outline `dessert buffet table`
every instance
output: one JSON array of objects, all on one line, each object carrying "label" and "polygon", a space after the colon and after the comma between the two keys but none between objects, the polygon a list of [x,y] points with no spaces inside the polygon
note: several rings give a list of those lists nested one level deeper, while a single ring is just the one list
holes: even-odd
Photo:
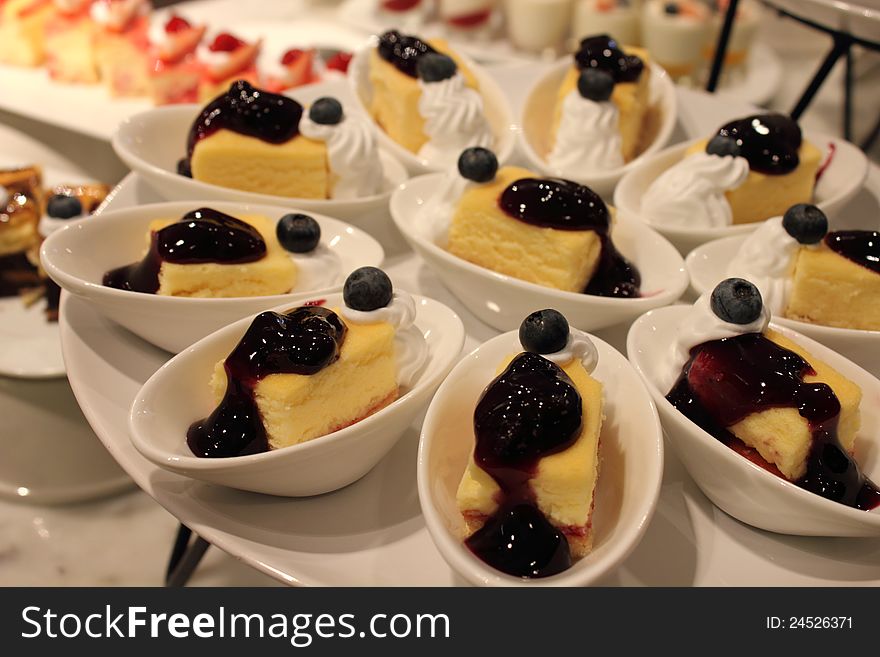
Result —
[{"label": "dessert buffet table", "polygon": [[[360,481],[340,491],[310,499],[277,498],[214,486],[171,474],[152,465],[135,450],[128,437],[127,420],[130,405],[141,385],[169,356],[97,314],[82,301],[66,296],[62,306],[61,336],[71,387],[96,435],[133,481],[115,480],[114,485],[141,488],[105,500],[68,507],[34,507],[0,500],[0,582],[19,585],[86,584],[158,585],[179,519],[220,549],[211,550],[191,583],[206,585],[314,584],[319,585],[455,585],[464,583],[442,559],[426,529],[417,498],[415,462],[420,422],[416,422],[377,468]],[[754,529],[724,514],[703,495],[672,450],[667,448],[659,504],[643,539],[622,565],[598,583],[604,585],[880,585],[880,540],[783,536]],[[439,300],[460,315],[467,331],[466,352],[498,334],[479,321],[441,283],[434,273],[411,251],[392,252],[383,267],[401,288]],[[731,97],[677,89],[679,115],[672,142],[704,136],[729,119],[749,113],[754,108]],[[54,98],[51,104],[70,103],[75,109],[63,118],[49,109],[29,113],[31,117],[98,140],[109,137],[111,124],[144,107],[120,104],[95,121],[94,98]],[[491,72],[517,112],[531,80],[545,70],[545,64],[493,65]],[[271,35],[273,19],[307,14],[323,21],[337,7],[305,2],[268,3],[253,28]],[[162,200],[139,176],[130,173],[115,191],[105,210],[120,209]],[[876,215],[880,202],[880,169],[872,165],[865,188],[850,202],[847,212]],[[192,10],[234,21],[245,3],[213,0],[190,4]],[[18,79],[28,101],[0,99],[0,107],[14,113],[46,97],[37,80]],[[352,48],[362,36],[340,26],[336,35],[324,32],[325,44]],[[834,111],[809,114],[803,124],[837,133]],[[596,331],[597,335],[625,354],[626,326]],[[22,157],[47,157],[10,135],[0,134],[0,144],[15,144]],[[779,98],[799,91],[787,76],[782,76]],[[83,174],[81,167],[61,159],[64,176]],[[874,117],[857,117],[857,130]]]}]

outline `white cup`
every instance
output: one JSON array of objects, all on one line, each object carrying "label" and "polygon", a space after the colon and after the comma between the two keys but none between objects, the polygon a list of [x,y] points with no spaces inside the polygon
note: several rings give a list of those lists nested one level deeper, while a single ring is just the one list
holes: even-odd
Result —
[{"label": "white cup", "polygon": [[570,27],[572,0],[505,0],[505,14],[509,38],[518,48],[532,52],[541,52],[547,49],[554,49],[560,46],[568,34]]}]

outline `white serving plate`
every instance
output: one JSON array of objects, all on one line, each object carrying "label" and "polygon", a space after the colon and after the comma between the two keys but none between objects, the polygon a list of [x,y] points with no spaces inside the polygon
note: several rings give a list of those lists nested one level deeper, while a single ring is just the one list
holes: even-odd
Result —
[{"label": "white serving plate", "polygon": [[585,586],[608,576],[635,548],[649,523],[655,508],[663,474],[663,434],[654,404],[635,370],[615,348],[594,336],[589,336],[599,356],[596,369],[590,374],[603,385],[603,421],[599,449],[600,469],[595,491],[595,511],[592,517],[593,547],[589,554],[573,563],[569,569],[551,577],[527,580],[502,573],[477,558],[464,544],[465,524],[456,504],[456,492],[474,447],[473,412],[484,388],[496,377],[499,364],[511,355],[523,351],[517,331],[510,331],[484,343],[460,362],[439,389],[428,410],[422,430],[418,464],[419,497],[427,525],[438,549],[453,569],[471,583],[483,586]]},{"label": "white serving plate", "polygon": [[[385,174],[384,184],[380,193],[355,199],[318,199],[292,198],[232,189],[188,178],[177,173],[177,162],[185,155],[187,138],[191,126],[202,106],[196,105],[180,105],[153,109],[131,117],[122,123],[113,137],[112,143],[115,151],[126,164],[150,183],[158,194],[171,201],[205,199],[292,207],[303,211],[325,214],[348,222],[368,232],[394,250],[401,239],[394,229],[387,210],[388,200],[393,189],[407,178],[406,170],[391,153],[380,149],[379,153]],[[356,103],[347,83],[341,80],[298,87],[289,94],[305,105],[322,96],[333,96],[340,100],[347,112],[357,113]]]},{"label": "white serving plate", "polygon": [[[415,424],[376,469],[359,482],[335,494],[309,500],[283,500],[209,486],[162,472],[139,455],[131,444],[126,428],[129,408],[143,382],[166,361],[167,355],[91,312],[79,301],[66,298],[62,306],[63,344],[77,397],[104,444],[143,489],[200,535],[246,563],[285,583],[323,585],[457,585],[465,582],[454,574],[434,547],[418,509],[415,466],[419,424]],[[672,452],[667,452],[663,484],[655,515],[637,549],[614,573],[596,583],[602,585],[729,586],[880,584],[880,541],[873,539],[854,540],[782,536],[755,530],[725,515],[704,496]],[[497,334],[461,306],[424,264],[411,254],[394,257],[384,267],[401,287],[430,296],[454,309],[466,324],[468,351]],[[679,88],[680,128],[687,137],[701,136],[728,120],[755,110],[750,106],[727,101],[721,102],[706,94]],[[132,175],[117,190],[108,205],[112,209],[161,200],[142,179]],[[855,201],[876,208],[880,197],[880,176],[874,168],[869,189],[858,194]],[[598,336],[624,351],[625,335],[620,329],[596,332]],[[511,68],[509,94],[521,93],[515,83],[523,84],[520,73]],[[663,567],[656,567],[661,554]]]},{"label": "white serving plate", "polygon": [[[44,68],[31,69],[0,65],[0,85],[5,89],[15,89],[15,93],[0,94],[0,108],[59,127],[106,141],[110,140],[117,126],[124,120],[153,106],[147,98],[112,98],[103,85],[81,85],[63,84],[51,80]],[[308,14],[304,0],[285,0],[284,6],[272,7],[273,3],[259,3],[259,20],[254,20],[254,8],[238,0],[211,0],[204,2],[186,2],[175,5],[174,9],[192,20],[203,22],[211,29],[225,29],[249,40],[263,36],[266,50],[275,52],[294,47],[322,46],[353,51],[363,43],[368,34],[361,30],[330,21],[312,17],[303,18],[304,11]]]},{"label": "white serving plate", "polygon": [[181,201],[168,203],[140,205],[118,211],[101,210],[99,216],[64,227],[45,241],[41,249],[42,263],[47,272],[66,291],[86,299],[94,308],[146,340],[173,353],[179,352],[210,333],[245,316],[308,296],[338,289],[351,271],[361,266],[379,266],[384,258],[383,249],[370,235],[341,221],[315,213],[311,213],[321,227],[321,242],[313,252],[305,254],[290,254],[298,269],[296,284],[288,294],[248,297],[210,298],[175,297],[140,293],[107,287],[101,283],[105,272],[140,261],[144,252],[144,238],[153,219],[179,217],[192,210],[207,206],[232,215],[256,214],[276,221],[292,209],[286,207],[203,201]]},{"label": "white serving plate", "polygon": [[[142,388],[132,408],[129,426],[133,443],[140,453],[165,470],[198,480],[248,491],[288,497],[306,497],[335,491],[360,479],[386,455],[417,417],[421,415],[437,388],[460,357],[464,339],[464,329],[459,318],[443,304],[424,297],[414,297],[415,323],[396,332],[401,383],[400,396],[379,411],[344,428],[297,445],[244,456],[221,458],[199,458],[192,453],[186,442],[187,431],[193,423],[209,415],[218,406],[211,397],[209,385],[216,363],[226,358],[251,325],[254,317],[247,317],[215,332],[188,348],[161,368]],[[306,301],[323,301],[328,308],[342,307],[342,293],[338,292],[283,305],[273,310],[289,310]]]},{"label": "white serving plate", "polygon": [[[642,378],[657,407],[666,437],[706,495],[723,510],[741,521],[765,530],[794,535],[844,537],[880,537],[880,508],[864,511],[837,503],[805,490],[771,473],[738,454],[703,430],[674,407],[665,397],[668,391],[661,388],[669,350],[691,310],[688,306],[679,305],[658,309],[644,315],[631,326],[626,346],[632,363]],[[855,457],[861,471],[874,482],[880,481],[880,413],[874,401],[880,397],[880,381],[862,368],[827,348],[787,327],[771,322],[770,328],[778,331],[857,384],[865,395],[861,410],[861,426],[855,441]]]},{"label": "white serving plate", "polygon": [[[677,119],[677,97],[674,84],[668,74],[658,65],[652,62],[649,65],[650,76],[649,83],[650,124],[652,128],[652,141],[631,161],[619,167],[594,172],[589,175],[577,177],[566,175],[561,176],[588,186],[604,198],[610,200],[616,185],[624,174],[667,145],[675,128]],[[546,175],[557,175],[546,159],[552,147],[552,136],[553,114],[560,85],[573,64],[573,58],[569,55],[556,62],[530,89],[520,119],[521,130],[519,144],[531,167]]]},{"label": "white serving plate", "polygon": [[[688,149],[698,142],[699,138],[687,142],[673,145],[646,158],[623,176],[614,193],[614,203],[622,215],[642,221],[656,230],[665,237],[685,255],[695,248],[715,239],[751,233],[759,226],[760,222],[719,227],[669,227],[652,223],[642,206],[642,199],[649,186],[665,171],[683,159]],[[823,165],[831,152],[834,157],[813,190],[813,202],[823,210],[833,222],[838,214],[863,186],[869,170],[869,163],[865,154],[854,145],[842,139],[805,130],[804,138],[816,146],[823,154]],[[706,135],[719,128],[720,124]]]},{"label": "white serving plate", "polygon": [[[58,324],[45,322],[43,301],[27,309],[18,297],[0,299],[0,417],[4,418],[0,439],[0,497],[40,504],[72,503],[107,495],[131,486],[132,482],[105,451],[85,421],[65,378],[65,367],[61,351]],[[42,165],[45,183],[84,182],[89,179],[80,169],[46,146],[10,128],[0,125],[0,167],[33,164]]]}]

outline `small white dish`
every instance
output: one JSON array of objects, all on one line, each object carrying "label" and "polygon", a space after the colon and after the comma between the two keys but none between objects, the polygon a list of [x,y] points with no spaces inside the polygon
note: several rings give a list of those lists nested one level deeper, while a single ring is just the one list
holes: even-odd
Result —
[{"label": "small white dish", "polygon": [[[666,436],[695,481],[713,503],[728,514],[749,525],[778,533],[809,536],[880,536],[880,509],[866,512],[825,499],[776,476],[736,453],[692,422],[664,398],[668,391],[658,388],[667,353],[690,310],[689,306],[679,305],[650,311],[632,325],[627,338],[627,350],[630,360],[644,381],[657,406]],[[771,322],[770,326],[794,341],[862,387],[861,426],[855,445],[857,462],[864,473],[876,483],[880,480],[880,409],[875,400],[880,399],[880,381],[860,367],[837,353],[779,323]]]},{"label": "small white dish", "polygon": [[[382,410],[344,429],[297,445],[254,455],[225,458],[197,458],[186,445],[186,430],[195,421],[210,414],[214,407],[208,385],[215,363],[227,356],[250,325],[252,317],[245,318],[206,337],[166,363],[146,382],[133,403],[129,424],[132,442],[141,454],[163,469],[192,478],[238,489],[282,496],[310,496],[337,490],[359,479],[372,469],[393,446],[422,410],[460,356],[465,336],[463,324],[452,310],[440,303],[424,297],[415,297],[417,312],[415,324],[407,330],[424,336],[428,349],[428,359],[409,388],[401,390],[401,396]],[[329,308],[342,305],[341,293],[322,296]],[[298,305],[289,303],[278,309],[285,310]]]},{"label": "small white dish", "polygon": [[508,356],[522,351],[517,332],[511,331],[490,340],[466,356],[452,371],[431,402],[421,433],[418,463],[418,491],[426,525],[441,555],[457,573],[473,584],[491,586],[582,586],[590,584],[611,571],[635,548],[650,522],[659,494],[663,471],[663,444],[661,428],[654,404],[635,371],[621,354],[603,340],[590,336],[599,354],[597,367],[592,375],[604,385],[605,414],[600,447],[601,466],[595,494],[594,545],[592,552],[565,572],[546,578],[525,580],[496,571],[472,554],[463,543],[464,524],[456,503],[456,491],[474,446],[473,411],[484,388],[495,378],[498,365]]},{"label": "small white dish", "polygon": [[362,266],[379,266],[385,257],[381,245],[366,233],[343,222],[310,212],[322,228],[321,243],[313,254],[290,254],[300,268],[295,290],[285,295],[230,298],[193,298],[160,296],[110,288],[101,284],[106,271],[139,261],[143,257],[145,240],[150,222],[158,218],[177,218],[194,209],[207,206],[229,214],[258,214],[277,220],[292,209],[285,207],[206,201],[190,201],[145,205],[117,211],[111,211],[83,220],[73,222],[47,239],[41,248],[41,261],[49,276],[68,292],[83,298],[103,314],[147,341],[173,353],[179,352],[199,339],[240,318],[304,296],[337,289],[352,270]]},{"label": "small white dish", "polygon": [[648,310],[672,303],[678,299],[687,288],[688,282],[682,258],[672,246],[656,232],[638,222],[617,218],[612,233],[614,244],[622,254],[635,264],[641,273],[643,296],[635,299],[613,298],[562,291],[542,286],[497,273],[464,260],[448,252],[442,245],[443,238],[437,238],[419,218],[421,208],[443,182],[443,174],[429,174],[411,180],[404,184],[391,196],[391,213],[397,227],[412,247],[426,262],[448,288],[482,321],[501,331],[514,330],[529,313],[545,308],[554,308],[565,314],[572,326],[589,331],[629,321]]},{"label": "small white dish", "polygon": [[[483,99],[485,113],[494,134],[495,142],[492,149],[501,164],[505,163],[511,156],[515,147],[517,126],[508,99],[496,81],[477,64],[461,52],[456,52],[473,72],[479,85],[479,91]],[[376,47],[377,37],[373,37],[369,45],[357,52],[351,60],[348,71],[348,77],[353,94],[360,111],[371,117],[368,109],[372,95],[372,89],[369,79],[369,51]],[[396,142],[380,127],[376,125],[380,145],[395,156],[413,176],[443,170],[443,168],[422,159]]]},{"label": "small white dish", "polygon": [[[623,176],[615,191],[614,202],[619,211],[629,217],[636,218],[657,230],[685,255],[698,246],[715,239],[747,234],[756,229],[760,222],[713,228],[690,227],[684,228],[659,226],[651,222],[648,210],[643,210],[641,201],[643,195],[653,181],[661,174],[684,157],[687,150],[701,139],[695,139],[665,149],[647,158]],[[825,212],[831,220],[862,187],[868,174],[869,167],[867,158],[855,145],[838,138],[805,131],[804,137],[824,153],[823,162],[829,157],[830,145],[834,145],[833,158],[814,189],[813,202]]]},{"label": "small white dish", "polygon": [[[408,177],[404,168],[389,152],[379,150],[386,178],[383,193],[352,200],[290,198],[231,189],[195,180],[177,173],[177,162],[185,155],[187,135],[201,105],[178,105],[158,108],[137,114],[121,123],[112,140],[114,150],[130,169],[141,175],[164,199],[171,201],[201,199],[293,207],[304,211],[321,213],[347,221],[368,232],[384,243],[396,236],[388,234],[392,228],[387,209],[388,199],[392,190]],[[339,99],[347,111],[357,111],[346,82],[341,81],[314,84],[294,89],[288,94],[305,105],[322,96],[333,96]]]},{"label": "small white dish", "polygon": [[[646,118],[649,135],[647,143],[636,158],[621,167],[599,171],[581,178],[564,175],[562,177],[574,180],[588,186],[605,198],[610,198],[617,184],[625,173],[631,170],[647,157],[658,151],[668,143],[676,124],[677,110],[677,98],[675,86],[667,72],[653,62],[650,64],[649,113]],[[551,148],[551,131],[558,90],[566,74],[573,65],[573,60],[570,55],[558,61],[534,83],[527,95],[521,119],[520,143],[530,165],[545,175],[558,175],[547,162],[546,158]]]},{"label": "small white dish", "polygon": [[[880,331],[851,329],[819,325],[775,315],[775,321],[823,344],[856,363],[876,376],[880,376]],[[699,295],[714,288],[716,284],[727,277],[726,269],[732,257],[737,253],[746,237],[736,236],[712,241],[699,247],[690,253],[686,259],[686,265],[691,281],[692,287]]]}]

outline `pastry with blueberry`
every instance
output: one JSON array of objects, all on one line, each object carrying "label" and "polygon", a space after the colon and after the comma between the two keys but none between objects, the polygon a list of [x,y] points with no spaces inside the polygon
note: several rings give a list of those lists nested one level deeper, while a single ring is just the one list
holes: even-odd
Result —
[{"label": "pastry with blueberry", "polygon": [[[640,293],[640,276],[636,268],[618,252],[611,238],[614,211],[590,188],[565,179],[541,177],[526,169],[510,166],[499,168],[493,152],[480,148],[470,148],[461,153],[457,174],[453,175],[451,184],[437,192],[439,197],[450,197],[441,206],[449,212],[446,247],[449,252],[465,260],[499,273],[540,285],[566,291],[616,297],[638,297]],[[437,205],[432,202],[425,210],[431,212]]]},{"label": "pastry with blueberry", "polygon": [[708,434],[707,439],[715,439],[762,468],[809,491],[848,506],[868,510],[880,505],[880,490],[862,474],[853,454],[860,425],[861,388],[790,338],[768,326],[770,314],[757,287],[743,278],[728,278],[697,300],[687,318],[680,324],[663,370],[666,400]]},{"label": "pastry with blueberry", "polygon": [[617,167],[637,157],[643,146],[650,104],[649,98],[650,70],[647,52],[637,48],[624,48],[607,34],[583,38],[557,93],[547,161],[558,170],[556,174],[573,177]]},{"label": "pastry with blueberry", "polygon": [[806,204],[798,204],[788,209],[784,216],[769,219],[744,241],[728,267],[728,274],[748,278],[760,289],[765,303],[772,313],[807,322],[843,328],[870,330],[880,330],[880,232],[868,230],[851,230],[829,231],[828,219],[818,207]]},{"label": "pastry with blueberry", "polygon": [[298,271],[293,254],[310,252],[316,248],[320,240],[320,227],[312,217],[299,214],[284,215],[277,223],[265,216],[253,215],[232,216],[211,208],[199,208],[178,219],[158,219],[150,223],[147,251],[141,261],[108,271],[103,278],[104,285],[124,290],[168,296],[214,298],[264,296],[286,294],[295,286]]},{"label": "pastry with blueberry", "polygon": [[727,123],[710,140],[698,142],[688,149],[683,159],[659,175],[644,193],[641,203],[642,214],[648,222],[659,226],[679,228],[710,228],[759,222],[774,216],[780,216],[792,205],[811,201],[822,154],[817,147],[804,139],[796,121],[781,114],[770,113],[749,116]]},{"label": "pastry with blueberry", "polygon": [[38,247],[40,240],[38,230],[43,196],[41,168],[34,166],[0,170],[0,297],[17,295],[22,292],[40,286],[40,279],[37,266],[29,259],[29,253]]},{"label": "pastry with blueberry", "polygon": [[372,89],[370,111],[377,123],[393,140],[431,165],[442,167],[453,165],[462,149],[469,146],[493,147],[494,143],[493,133],[486,117],[476,77],[464,62],[441,40],[424,40],[392,30],[380,36],[378,46],[369,52],[369,79]]},{"label": "pastry with blueberry", "polygon": [[210,384],[217,406],[209,416],[190,425],[186,442],[196,456],[210,458],[239,456],[297,445],[348,427],[388,406],[410,385],[428,354],[423,335],[412,327],[416,310],[412,296],[395,289],[384,271],[368,266],[352,272],[343,287],[343,306],[331,309],[318,302],[280,312],[264,312],[254,318],[250,326],[230,355],[216,364]]},{"label": "pastry with blueberry", "polygon": [[313,199],[352,199],[381,193],[384,183],[384,173],[374,132],[365,118],[347,114],[338,99],[327,97],[318,99],[307,109],[291,98],[256,88],[244,80],[238,80],[225,92],[202,109],[189,131],[186,156],[178,171],[200,181],[224,187],[262,194]]},{"label": "pastry with blueberry", "polygon": [[456,502],[466,524],[466,546],[489,565],[508,574],[525,578],[547,577],[563,571],[591,551],[593,539],[592,523],[596,486],[600,472],[600,440],[604,416],[602,383],[592,376],[599,356],[588,335],[570,327],[565,317],[556,310],[548,309],[531,313],[518,330],[522,351],[508,357],[499,365],[496,377],[485,389],[476,403],[473,418],[475,445],[457,491]]}]

